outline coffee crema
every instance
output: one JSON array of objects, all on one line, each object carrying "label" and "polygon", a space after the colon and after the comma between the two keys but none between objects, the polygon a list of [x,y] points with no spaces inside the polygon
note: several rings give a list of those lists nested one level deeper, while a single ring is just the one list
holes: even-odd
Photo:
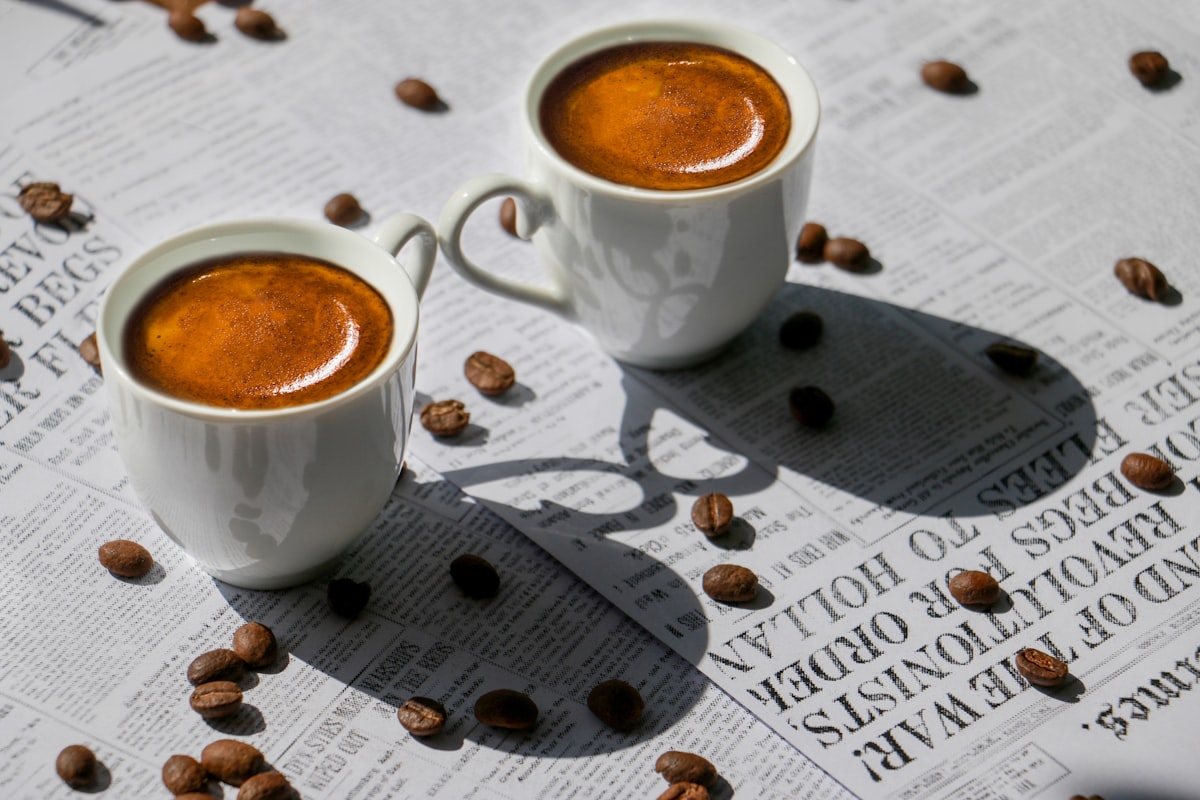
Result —
[{"label": "coffee crema", "polygon": [[124,330],[123,355],[132,375],[142,383],[177,398],[215,406],[240,409],[271,409],[311,403],[333,397],[364,379],[382,362],[392,343],[393,320],[389,305],[374,288],[345,269],[312,257],[282,253],[246,253],[200,261],[171,276],[145,296],[134,310]]},{"label": "coffee crema", "polygon": [[540,128],[552,147],[566,160],[592,175],[621,184],[657,190],[685,190],[711,187],[743,179],[768,166],[782,150],[790,134],[791,118],[786,95],[769,73],[745,57],[719,47],[687,42],[643,42],[613,46],[589,55],[569,65],[549,83],[539,103]]}]

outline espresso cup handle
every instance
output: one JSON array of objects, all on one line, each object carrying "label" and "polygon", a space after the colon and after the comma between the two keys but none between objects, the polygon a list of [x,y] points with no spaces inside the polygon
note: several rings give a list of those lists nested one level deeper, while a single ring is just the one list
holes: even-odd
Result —
[{"label": "espresso cup handle", "polygon": [[415,239],[416,252],[401,265],[414,284],[418,297],[422,296],[428,284],[437,253],[437,237],[432,225],[420,217],[407,213],[401,213],[388,218],[382,224],[374,239],[375,243],[395,256],[399,254],[409,242]]},{"label": "espresso cup handle", "polygon": [[562,277],[547,272],[551,285],[538,285],[512,279],[481,268],[463,254],[461,238],[463,230],[472,213],[484,202],[495,197],[512,196],[523,214],[518,219],[518,236],[528,240],[553,214],[553,205],[528,182],[504,174],[492,173],[473,178],[459,187],[443,207],[438,226],[439,240],[443,254],[453,269],[465,279],[483,289],[499,295],[538,306],[565,316],[571,315],[569,297]]}]

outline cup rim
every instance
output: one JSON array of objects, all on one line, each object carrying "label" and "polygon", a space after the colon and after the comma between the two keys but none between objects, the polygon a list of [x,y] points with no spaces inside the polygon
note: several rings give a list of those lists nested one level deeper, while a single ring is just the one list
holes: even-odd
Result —
[{"label": "cup rim", "polygon": [[[669,18],[655,18],[627,22],[596,29],[572,39],[556,48],[540,60],[525,84],[521,119],[526,141],[576,184],[594,193],[647,201],[674,202],[724,198],[750,190],[775,180],[813,148],[821,114],[819,95],[812,77],[796,58],[771,39],[746,29],[713,20]],[[723,47],[750,59],[768,72],[783,89],[791,107],[791,129],[783,149],[767,167],[739,180],[697,189],[653,189],[622,184],[586,172],[563,158],[548,141],[541,130],[539,111],[541,97],[550,80],[567,66],[585,56],[614,45],[647,41],[689,41]],[[786,80],[776,70],[762,63],[762,57],[745,51],[751,47],[792,69]],[[796,112],[800,103],[812,112],[801,117]]]},{"label": "cup rim", "polygon": [[[262,217],[212,223],[178,233],[145,250],[122,269],[104,291],[96,318],[97,343],[105,382],[117,381],[140,399],[190,417],[206,420],[247,422],[300,418],[317,414],[355,401],[383,385],[415,349],[419,318],[419,298],[408,273],[394,255],[360,234],[327,223],[284,217]],[[218,406],[182,399],[145,385],[133,376],[118,351],[125,320],[113,321],[108,320],[116,301],[134,276],[179,249],[227,239],[246,238],[258,234],[275,234],[299,241],[307,237],[332,241],[339,247],[358,248],[361,253],[395,262],[391,266],[407,288],[401,294],[411,301],[409,309],[397,308],[396,297],[341,261],[316,254],[297,243],[294,248],[266,247],[256,250],[250,247],[233,247],[213,252],[210,257],[245,252],[286,252],[328,261],[349,270],[375,288],[385,300],[392,314],[393,341],[384,357],[369,374],[353,386],[323,400],[269,409],[246,409]],[[170,275],[202,257],[198,256],[162,269],[149,285],[157,286]],[[110,325],[115,325],[118,339],[115,343],[108,335]],[[135,292],[133,303],[145,295],[147,287]]]}]

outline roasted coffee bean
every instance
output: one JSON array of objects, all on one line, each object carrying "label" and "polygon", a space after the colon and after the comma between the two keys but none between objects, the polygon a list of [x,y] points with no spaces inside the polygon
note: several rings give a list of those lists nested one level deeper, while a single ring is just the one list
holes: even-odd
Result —
[{"label": "roasted coffee bean", "polygon": [[130,578],[139,578],[145,575],[152,569],[154,561],[152,556],[144,546],[129,540],[120,539],[103,543],[98,550],[99,562],[113,575]]},{"label": "roasted coffee bean", "polygon": [[11,348],[7,340],[0,334],[0,369],[7,367],[11,360]]},{"label": "roasted coffee bean", "polygon": [[237,795],[237,800],[294,800],[298,795],[285,776],[276,771],[260,772],[248,778],[242,784]]},{"label": "roasted coffee bean", "polygon": [[819,340],[823,331],[823,320],[817,313],[809,311],[801,311],[793,314],[784,321],[779,330],[779,340],[781,345],[790,349],[806,349],[816,344]]},{"label": "roasted coffee bean", "polygon": [[511,235],[517,236],[516,218],[517,214],[517,207],[516,202],[511,196],[503,200],[499,209],[499,221],[502,229]]},{"label": "roasted coffee bean", "polygon": [[397,711],[397,717],[401,725],[411,734],[418,737],[425,737],[439,734],[443,729],[447,719],[447,711],[443,704],[431,698],[417,696],[411,698],[399,707]]},{"label": "roasted coffee bean", "polygon": [[713,786],[717,779],[717,769],[711,762],[699,755],[683,751],[666,751],[655,761],[655,769],[668,783],[692,783],[707,787]]},{"label": "roasted coffee bean", "polygon": [[405,104],[418,109],[428,111],[437,109],[441,103],[436,91],[427,83],[420,79],[411,77],[401,81],[395,85],[394,90],[396,97]]},{"label": "roasted coffee bean", "polygon": [[1118,260],[1114,267],[1114,274],[1130,293],[1156,302],[1164,298],[1168,293],[1169,285],[1165,275],[1152,263],[1140,258],[1131,257]]},{"label": "roasted coffee bean", "polygon": [[1000,597],[1001,588],[996,579],[986,572],[975,570],[965,570],[953,576],[949,582],[949,590],[952,596],[961,604],[968,606],[988,606],[994,603]]},{"label": "roasted coffee bean", "polygon": [[339,193],[330,199],[325,205],[323,210],[326,218],[333,224],[345,227],[353,224],[361,219],[363,215],[363,210],[357,198],[352,193]]},{"label": "roasted coffee bean", "polygon": [[820,263],[824,258],[824,249],[828,240],[828,235],[825,227],[817,223],[809,222],[804,225],[797,240],[796,249],[796,259],[803,263]]},{"label": "roasted coffee bean", "polygon": [[708,537],[713,538],[721,535],[728,531],[734,519],[733,505],[728,497],[720,493],[710,493],[696,499],[691,509],[691,517],[694,525]]},{"label": "roasted coffee bean", "polygon": [[972,84],[965,70],[959,65],[948,61],[939,60],[926,63],[922,67],[920,73],[922,80],[931,88],[949,94],[961,94],[969,92],[972,88]]},{"label": "roasted coffee bean", "polygon": [[843,237],[829,239],[824,248],[824,258],[838,268],[849,271],[860,271],[868,267],[871,261],[870,252],[866,245],[855,239]]},{"label": "roasted coffee bean", "polygon": [[327,587],[327,600],[330,607],[337,615],[350,619],[356,618],[365,608],[370,598],[371,588],[368,582],[357,582],[347,578],[338,578],[330,581]]},{"label": "roasted coffee bean", "polygon": [[189,665],[187,669],[187,679],[195,686],[216,681],[236,681],[242,676],[245,666],[243,659],[235,652],[229,649],[219,648],[204,653],[196,657]]},{"label": "roasted coffee bean", "polygon": [[276,638],[272,630],[263,624],[256,622],[248,622],[239,627],[233,634],[232,643],[232,650],[238,654],[249,667],[259,669],[269,666],[275,661],[278,653],[278,646]]},{"label": "roasted coffee bean", "polygon": [[214,800],[214,796],[205,791],[198,791],[196,792],[189,792],[175,796],[174,800]]},{"label": "roasted coffee bean", "polygon": [[204,41],[208,35],[205,25],[195,14],[188,10],[180,8],[170,12],[168,19],[168,24],[178,37],[185,40],[195,42]]},{"label": "roasted coffee bean", "polygon": [[450,575],[455,584],[468,596],[476,598],[493,598],[499,591],[500,578],[494,566],[481,556],[467,553],[458,556],[450,563]]},{"label": "roasted coffee bean", "polygon": [[624,680],[610,679],[599,684],[590,691],[587,700],[587,706],[592,713],[605,724],[619,731],[626,731],[634,727],[641,721],[644,711],[644,700],[636,688]]},{"label": "roasted coffee bean", "polygon": [[478,698],[474,706],[474,714],[479,722],[493,727],[516,730],[525,730],[536,726],[539,711],[534,701],[529,696],[514,690],[500,689],[488,692]]},{"label": "roasted coffee bean", "polygon": [[237,29],[249,37],[261,40],[273,40],[283,38],[283,33],[272,16],[264,11],[248,6],[242,6],[237,12],[235,19],[235,25]]},{"label": "roasted coffee bean", "polygon": [[78,348],[79,354],[85,362],[94,368],[98,374],[102,374],[102,367],[100,359],[96,332],[94,332],[82,340]]},{"label": "roasted coffee bean", "polygon": [[1048,654],[1033,648],[1026,648],[1017,653],[1014,660],[1015,665],[1019,673],[1031,683],[1042,687],[1055,687],[1061,685],[1066,679],[1069,669],[1066,663]]},{"label": "roasted coffee bean", "polygon": [[164,764],[162,768],[162,781],[166,788],[174,795],[182,795],[192,792],[202,792],[207,786],[209,778],[208,771],[202,766],[200,762],[188,755],[177,754],[171,756]]},{"label": "roasted coffee bean", "polygon": [[794,387],[789,394],[789,408],[792,415],[800,422],[808,427],[819,428],[827,425],[834,413],[834,405],[830,397],[820,388],[813,386]]},{"label": "roasted coffee bean", "polygon": [[505,360],[484,351],[477,351],[469,356],[464,365],[464,373],[468,381],[483,394],[489,396],[498,396],[508,391],[515,383],[515,371]]},{"label": "roasted coffee bean", "polygon": [[685,782],[671,784],[656,800],[709,800],[710,795],[707,789],[703,786],[695,783]]},{"label": "roasted coffee bean", "polygon": [[1000,369],[1008,373],[1021,376],[1028,375],[1036,366],[1038,359],[1038,350],[1008,342],[997,342],[988,346],[985,351],[986,356]]},{"label": "roasted coffee bean", "polygon": [[1080,795],[1073,795],[1069,800],[1104,800],[1104,798],[1098,795],[1092,795],[1088,796]]},{"label": "roasted coffee bean", "polygon": [[1173,483],[1175,476],[1171,467],[1166,461],[1146,453],[1130,453],[1121,462],[1120,471],[1128,481],[1139,488],[1154,491],[1164,490]]},{"label": "roasted coffee bean", "polygon": [[63,219],[70,212],[74,195],[63,193],[57,183],[49,182],[34,182],[23,187],[18,194],[18,204],[37,222],[52,223]]},{"label": "roasted coffee bean", "polygon": [[1164,82],[1170,74],[1170,69],[1168,61],[1159,51],[1144,51],[1136,53],[1129,58],[1128,66],[1133,75],[1143,86],[1154,87]]},{"label": "roasted coffee bean", "polygon": [[223,739],[211,743],[203,749],[200,760],[203,767],[214,776],[223,782],[235,786],[240,786],[252,776],[262,771],[265,765],[264,755],[254,746],[237,740]]},{"label": "roasted coffee bean", "polygon": [[441,437],[450,437],[455,436],[463,432],[469,424],[470,415],[461,401],[451,399],[428,403],[420,410],[420,419],[422,426],[432,434]]},{"label": "roasted coffee bean", "polygon": [[65,783],[73,788],[81,788],[89,786],[96,780],[98,765],[96,757],[92,750],[85,746],[76,744],[67,746],[58,755],[56,761],[56,770],[59,776]]},{"label": "roasted coffee bean", "polygon": [[204,719],[215,719],[231,716],[240,710],[243,700],[243,692],[236,682],[225,680],[199,684],[193,691],[189,700],[190,707]]},{"label": "roasted coffee bean", "polygon": [[757,597],[758,587],[758,579],[753,571],[745,567],[732,564],[721,564],[711,568],[704,573],[702,583],[704,592],[714,600],[729,603],[741,603],[753,601]]}]

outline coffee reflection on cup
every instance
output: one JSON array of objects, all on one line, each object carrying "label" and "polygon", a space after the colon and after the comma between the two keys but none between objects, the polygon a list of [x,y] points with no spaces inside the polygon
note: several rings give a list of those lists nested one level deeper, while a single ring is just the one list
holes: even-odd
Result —
[{"label": "coffee reflection on cup", "polygon": [[[650,21],[599,30],[561,47],[542,62],[526,87],[521,118],[527,177],[522,179],[496,174],[479,176],[460,187],[443,208],[439,225],[440,244],[449,264],[466,279],[487,290],[551,310],[583,326],[610,355],[632,364],[654,368],[686,367],[711,357],[754,321],[784,281],[794,243],[803,222],[820,110],[815,86],[796,60],[768,40],[723,24],[686,21]],[[468,218],[482,202],[502,195],[518,200],[517,233],[534,241],[549,283],[523,283],[480,268],[463,253],[461,235]]]},{"label": "coffee reflection on cup", "polygon": [[[165,532],[213,576],[235,585],[259,590],[300,584],[331,568],[345,548],[367,529],[389,498],[399,474],[411,424],[418,304],[436,256],[436,236],[430,224],[410,214],[385,220],[374,242],[335,226],[291,220],[254,220],[214,225],[177,236],[142,255],[120,273],[103,298],[97,331],[116,442],[136,494]],[[413,253],[403,268],[394,257],[411,241]]]}]

